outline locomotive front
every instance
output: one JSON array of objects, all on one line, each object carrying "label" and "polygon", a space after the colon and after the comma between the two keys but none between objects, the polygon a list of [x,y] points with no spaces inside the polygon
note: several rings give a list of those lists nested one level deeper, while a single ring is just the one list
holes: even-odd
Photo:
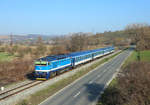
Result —
[{"label": "locomotive front", "polygon": [[50,63],[47,61],[35,61],[35,78],[38,80],[45,80],[49,78],[49,72],[51,68]]}]

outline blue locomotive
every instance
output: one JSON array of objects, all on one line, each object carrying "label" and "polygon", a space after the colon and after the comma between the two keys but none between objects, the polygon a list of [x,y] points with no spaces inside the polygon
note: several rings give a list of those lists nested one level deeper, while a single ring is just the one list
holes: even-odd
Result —
[{"label": "blue locomotive", "polygon": [[103,48],[92,50],[78,52],[74,52],[69,54],[55,55],[47,56],[36,60],[35,63],[35,78],[38,80],[44,80],[48,79],[53,76],[57,75],[66,70],[68,70],[68,68],[76,67],[77,65],[88,62],[89,61],[93,60],[97,58],[108,54],[114,52],[114,47],[113,46],[109,47]]}]

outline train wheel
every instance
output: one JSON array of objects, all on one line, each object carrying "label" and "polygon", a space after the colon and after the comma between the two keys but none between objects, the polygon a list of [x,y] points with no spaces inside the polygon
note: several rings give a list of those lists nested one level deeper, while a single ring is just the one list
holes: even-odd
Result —
[{"label": "train wheel", "polygon": [[56,72],[54,71],[53,73],[52,71],[50,77],[52,77],[56,76]]},{"label": "train wheel", "polygon": [[60,71],[56,71],[56,75],[59,75],[60,73]]}]

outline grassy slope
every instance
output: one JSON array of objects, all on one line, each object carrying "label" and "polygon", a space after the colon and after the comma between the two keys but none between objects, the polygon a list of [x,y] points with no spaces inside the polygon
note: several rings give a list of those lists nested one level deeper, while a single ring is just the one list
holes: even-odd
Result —
[{"label": "grassy slope", "polygon": [[141,59],[143,61],[150,61],[150,51],[143,51],[140,53]]},{"label": "grassy slope", "polygon": [[[129,63],[139,60],[137,58],[138,54],[135,50],[131,55],[131,57],[130,55],[126,61],[125,60],[125,65],[129,64]],[[140,54],[141,61],[150,61],[150,50],[148,51],[141,51]]]},{"label": "grassy slope", "polygon": [[10,54],[1,52],[0,55],[0,61],[9,61],[13,59],[15,57],[11,55]]}]

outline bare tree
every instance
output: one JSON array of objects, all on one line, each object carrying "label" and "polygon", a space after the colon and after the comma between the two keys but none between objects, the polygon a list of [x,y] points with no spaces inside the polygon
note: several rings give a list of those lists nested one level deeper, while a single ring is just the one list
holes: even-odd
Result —
[{"label": "bare tree", "polygon": [[147,24],[133,24],[126,26],[125,31],[129,34],[132,39],[132,41],[136,44],[137,48],[137,50],[140,50],[149,49],[150,41],[150,26]]},{"label": "bare tree", "polygon": [[87,48],[87,42],[88,36],[87,38],[86,34],[82,33],[76,33],[72,35],[71,38],[70,42],[71,46],[71,50],[72,52],[77,51],[81,51]]},{"label": "bare tree", "polygon": [[39,36],[36,43],[38,44],[36,45],[40,45],[44,43],[43,42],[42,37]]}]

